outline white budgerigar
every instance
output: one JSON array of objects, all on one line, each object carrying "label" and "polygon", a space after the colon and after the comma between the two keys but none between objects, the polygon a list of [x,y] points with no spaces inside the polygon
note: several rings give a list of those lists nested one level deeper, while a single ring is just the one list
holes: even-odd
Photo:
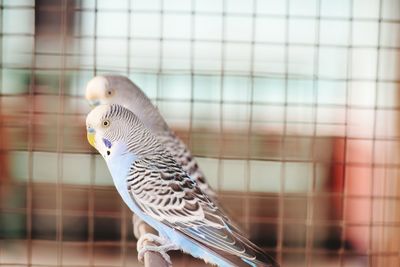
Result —
[{"label": "white budgerigar", "polygon": [[216,201],[216,194],[206,181],[205,177],[198,164],[187,147],[182,140],[178,138],[168,126],[157,108],[152,104],[150,99],[132,82],[127,77],[115,75],[96,76],[87,84],[86,91],[86,99],[94,106],[101,104],[118,104],[123,106],[132,111],[144,123],[166,148],[173,157],[183,168],[205,193]]},{"label": "white budgerigar", "polygon": [[186,173],[154,135],[145,127],[135,114],[121,105],[101,105],[93,109],[88,115],[86,121],[88,142],[98,150],[105,160],[111,174],[114,183],[120,195],[131,210],[152,227],[158,231],[159,236],[148,234],[141,237],[139,243],[148,240],[158,243],[158,246],[143,246],[139,253],[139,259],[147,251],[151,250],[160,252],[165,259],[169,261],[167,251],[179,249],[207,262],[221,266],[278,266],[275,261],[247,239],[235,228],[221,211]]}]

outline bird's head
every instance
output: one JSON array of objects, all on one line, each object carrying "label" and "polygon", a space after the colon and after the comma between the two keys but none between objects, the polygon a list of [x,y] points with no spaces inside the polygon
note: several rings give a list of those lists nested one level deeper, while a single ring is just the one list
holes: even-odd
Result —
[{"label": "bird's head", "polygon": [[144,123],[146,127],[154,131],[164,131],[167,127],[165,122],[158,110],[151,102],[149,98],[143,93],[143,91],[126,77],[117,75],[106,75],[102,76],[97,76],[88,82],[85,95],[90,105],[95,106],[106,104],[118,104],[132,111]]},{"label": "bird's head", "polygon": [[137,158],[153,153],[160,147],[156,139],[145,127],[135,114],[122,106],[113,104],[111,105],[107,104],[95,107],[87,116],[86,121],[87,137],[88,141],[103,157],[107,163],[118,159],[129,154]]}]

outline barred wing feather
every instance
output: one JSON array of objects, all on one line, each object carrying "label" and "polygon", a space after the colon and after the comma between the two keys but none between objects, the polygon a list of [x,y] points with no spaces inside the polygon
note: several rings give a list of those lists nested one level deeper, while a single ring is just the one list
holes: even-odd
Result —
[{"label": "barred wing feather", "polygon": [[133,164],[127,177],[128,189],[133,199],[144,213],[176,230],[202,247],[225,258],[234,265],[241,266],[277,266],[274,261],[259,248],[242,235],[236,228],[232,226],[229,220],[221,211],[199,188],[187,175],[173,159],[170,155],[157,155],[138,160]]}]

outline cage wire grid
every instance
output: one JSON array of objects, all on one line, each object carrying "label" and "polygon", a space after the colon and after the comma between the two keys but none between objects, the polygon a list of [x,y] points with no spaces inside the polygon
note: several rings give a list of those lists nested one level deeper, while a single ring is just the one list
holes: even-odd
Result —
[{"label": "cage wire grid", "polygon": [[[92,76],[104,73],[116,73],[128,75],[154,100],[170,124],[192,149],[211,184],[221,192],[222,202],[254,240],[286,266],[400,266],[398,155],[398,111],[400,20],[398,0],[340,1],[314,0],[302,1],[180,1],[60,1],[1,0],[1,112],[2,162],[1,168],[9,173],[2,180],[0,213],[0,266],[129,266],[137,263],[129,211],[118,199],[102,161],[85,142],[84,119],[89,109],[83,98],[83,86]],[[176,266],[194,264],[188,256],[174,255]]]}]

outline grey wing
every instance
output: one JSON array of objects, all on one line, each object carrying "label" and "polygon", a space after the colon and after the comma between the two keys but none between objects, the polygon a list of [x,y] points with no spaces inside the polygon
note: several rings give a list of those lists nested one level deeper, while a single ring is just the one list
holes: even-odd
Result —
[{"label": "grey wing", "polygon": [[205,220],[211,224],[215,223],[213,212],[217,211],[218,209],[187,175],[175,161],[168,155],[160,155],[152,158],[145,158],[135,163],[130,172],[127,179],[128,185],[128,189],[141,209],[154,218],[160,221],[164,221],[170,223],[176,223],[183,227],[188,221],[192,225]]},{"label": "grey wing", "polygon": [[165,134],[160,136],[159,135],[159,139],[164,145],[167,150],[189,175],[193,180],[195,180],[202,191],[214,199],[216,198],[216,194],[207,182],[204,174],[199,167],[198,163],[192,155],[190,151],[181,139],[172,132],[169,132]]},{"label": "grey wing", "polygon": [[234,255],[240,259],[245,259],[264,266],[273,266],[264,264],[258,260],[264,257],[271,263],[271,259],[258,248],[244,237],[238,230],[231,226],[229,220],[221,211],[199,188],[170,156],[161,156],[143,159],[135,163],[128,176],[128,188],[139,207],[148,215],[169,226],[179,231],[196,242],[219,254],[223,254]]}]

